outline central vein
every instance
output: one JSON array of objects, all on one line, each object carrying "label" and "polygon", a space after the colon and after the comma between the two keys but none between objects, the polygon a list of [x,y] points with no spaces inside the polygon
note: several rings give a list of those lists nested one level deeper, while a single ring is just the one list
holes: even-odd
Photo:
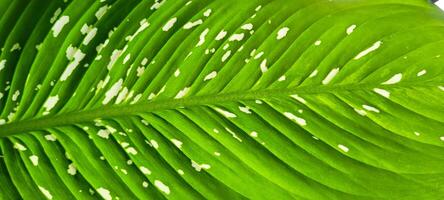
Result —
[{"label": "central vein", "polygon": [[[157,100],[146,102],[142,102],[131,105],[109,105],[89,110],[84,110],[67,113],[62,113],[29,120],[17,121],[11,123],[0,125],[0,137],[9,136],[24,133],[31,131],[43,130],[47,128],[63,126],[92,121],[96,119],[100,119],[126,116],[162,110],[174,109],[182,107],[188,107],[206,105],[215,105],[220,103],[250,100],[267,99],[278,97],[287,96],[293,94],[311,94],[332,93],[340,91],[370,90],[376,87],[384,88],[403,87],[407,86],[412,87],[412,85],[390,85],[384,86],[372,84],[351,84],[349,85],[336,85],[332,86],[328,85],[320,86],[304,86],[291,89],[267,89],[255,91],[251,91],[228,93],[203,96],[197,96],[180,99]],[[431,83],[416,84],[415,87],[430,87]],[[436,86],[436,83],[432,85]]]}]

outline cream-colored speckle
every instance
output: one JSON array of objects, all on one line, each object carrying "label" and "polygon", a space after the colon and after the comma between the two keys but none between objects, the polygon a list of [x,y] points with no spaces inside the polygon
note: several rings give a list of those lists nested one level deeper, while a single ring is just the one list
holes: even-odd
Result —
[{"label": "cream-colored speckle", "polygon": [[180,149],[182,146],[183,142],[179,140],[175,139],[171,139],[171,141],[174,145]]},{"label": "cream-colored speckle", "polygon": [[39,186],[38,187],[39,189],[46,198],[50,200],[54,198],[53,197],[49,190],[46,189],[46,188]]},{"label": "cream-colored speckle", "polygon": [[188,87],[186,87],[184,88],[178,92],[176,96],[175,95],[175,99],[179,99],[184,97],[189,91],[191,89]]},{"label": "cream-colored speckle", "polygon": [[402,75],[403,74],[400,73],[396,74],[393,76],[388,80],[382,83],[383,84],[387,84],[385,85],[391,84],[395,84],[401,81],[402,77]]},{"label": "cream-colored speckle", "polygon": [[57,37],[63,28],[69,21],[69,16],[61,16],[55,23],[52,28],[53,33],[53,37]]},{"label": "cream-colored speckle", "polygon": [[243,25],[242,24],[241,29],[246,30],[252,30],[253,28],[253,24],[249,23]]},{"label": "cream-colored speckle", "polygon": [[56,137],[54,135],[50,134],[44,136],[46,140],[51,141],[56,141]]},{"label": "cream-colored speckle", "polygon": [[35,155],[31,155],[30,157],[29,155],[29,158],[31,162],[34,166],[37,166],[39,162],[39,157]]},{"label": "cream-colored speckle", "polygon": [[138,168],[140,169],[140,170],[143,174],[147,175],[151,175],[152,172],[147,168],[143,166],[142,166]]},{"label": "cream-colored speckle", "polygon": [[329,72],[329,73],[324,79],[321,83],[325,85],[330,83],[332,79],[336,76],[339,71],[339,68],[335,68],[333,69]]},{"label": "cream-colored speckle", "polygon": [[380,47],[382,43],[381,41],[378,41],[376,42],[370,47],[359,53],[354,59],[357,60],[376,50]]},{"label": "cream-colored speckle", "polygon": [[296,94],[292,95],[289,96],[292,97],[294,99],[295,99],[300,102],[304,104],[306,104],[307,103],[305,99]]},{"label": "cream-colored speckle", "polygon": [[374,88],[373,91],[378,94],[380,94],[380,95],[385,97],[388,98],[390,97],[390,92],[386,90],[378,88]]},{"label": "cream-colored speckle", "polygon": [[102,138],[107,139],[109,138],[110,131],[106,129],[102,129],[98,131],[97,135]]},{"label": "cream-colored speckle", "polygon": [[231,50],[228,51],[222,56],[221,61],[224,62],[226,61],[231,54]]},{"label": "cream-colored speckle", "polygon": [[260,64],[260,69],[262,73],[264,73],[268,71],[267,63],[267,59],[264,59]]},{"label": "cream-colored speckle", "polygon": [[182,27],[185,29],[190,29],[203,23],[203,20],[201,19],[199,19],[193,22],[188,22]]},{"label": "cream-colored speckle", "polygon": [[222,32],[219,32],[215,39],[217,41],[223,39],[227,34],[227,32],[223,30],[220,31]]},{"label": "cream-colored speckle", "polygon": [[110,191],[104,188],[101,187],[96,190],[104,200],[112,200],[112,195],[111,197]]},{"label": "cream-colored speckle", "polygon": [[68,169],[67,170],[68,174],[73,175],[73,176],[76,175],[77,171],[77,170],[74,164],[72,163],[68,165]]},{"label": "cream-colored speckle", "polygon": [[377,108],[367,105],[363,105],[362,107],[366,110],[378,113],[380,112]]},{"label": "cream-colored speckle", "polygon": [[277,35],[276,39],[279,40],[283,39],[287,34],[290,29],[288,27],[284,27],[280,29],[277,33]]},{"label": "cream-colored speckle", "polygon": [[156,180],[155,179],[154,184],[158,189],[166,194],[170,194],[170,190],[169,187],[159,180]]},{"label": "cream-colored speckle", "polygon": [[425,75],[427,72],[425,69],[423,70],[422,70],[419,72],[417,74],[418,77],[421,76]]},{"label": "cream-colored speckle", "polygon": [[356,27],[356,25],[352,24],[354,25],[349,26],[346,30],[346,34],[349,35],[353,32]]},{"label": "cream-colored speckle", "polygon": [[19,143],[14,143],[14,146],[13,147],[18,150],[21,151],[26,151],[27,149],[25,146]]},{"label": "cream-colored speckle", "polygon": [[163,32],[164,31],[169,31],[174,25],[177,21],[177,18],[175,17],[171,19],[162,27]]},{"label": "cream-colored speckle", "polygon": [[345,152],[348,152],[349,150],[349,148],[341,144],[338,144],[338,148]]},{"label": "cream-colored speckle", "polygon": [[215,108],[216,111],[223,115],[227,118],[236,118],[237,116],[233,113],[217,108]]},{"label": "cream-colored speckle", "polygon": [[284,112],[284,115],[289,119],[293,120],[297,123],[302,126],[305,126],[306,124],[306,123],[305,119],[295,116],[293,113],[288,112]]},{"label": "cream-colored speckle", "polygon": [[54,108],[57,103],[59,100],[59,98],[57,94],[56,96],[52,96],[48,98],[45,102],[43,106],[46,109],[44,110],[48,112],[53,108]]},{"label": "cream-colored speckle", "polygon": [[239,33],[237,34],[233,34],[231,37],[230,35],[229,41],[241,41],[244,37],[244,33]]},{"label": "cream-colored speckle", "polygon": [[201,34],[200,33],[198,44],[197,42],[196,47],[201,46],[203,43],[204,45],[206,35],[208,34],[209,30],[207,27]]},{"label": "cream-colored speckle", "polygon": [[204,81],[210,80],[215,78],[217,76],[217,72],[216,71],[212,71],[212,72],[205,76]]}]

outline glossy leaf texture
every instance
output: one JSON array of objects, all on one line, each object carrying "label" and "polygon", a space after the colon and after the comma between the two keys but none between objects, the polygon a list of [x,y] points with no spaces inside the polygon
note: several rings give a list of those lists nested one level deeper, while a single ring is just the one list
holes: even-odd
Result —
[{"label": "glossy leaf texture", "polygon": [[0,199],[281,199],[444,199],[444,13],[427,0],[174,0],[79,0],[67,1],[45,0],[0,0]]}]

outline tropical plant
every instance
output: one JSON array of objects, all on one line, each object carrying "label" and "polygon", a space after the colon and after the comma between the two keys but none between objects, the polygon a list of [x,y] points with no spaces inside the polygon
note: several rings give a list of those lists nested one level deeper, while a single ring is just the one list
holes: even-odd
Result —
[{"label": "tropical plant", "polygon": [[444,14],[427,0],[169,0],[72,0],[0,0],[0,184],[0,199],[304,199],[444,199]]}]

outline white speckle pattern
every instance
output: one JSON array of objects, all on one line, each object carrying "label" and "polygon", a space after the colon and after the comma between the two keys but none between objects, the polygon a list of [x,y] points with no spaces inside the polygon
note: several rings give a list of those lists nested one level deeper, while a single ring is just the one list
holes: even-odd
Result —
[{"label": "white speckle pattern", "polygon": [[231,37],[230,35],[229,41],[241,41],[244,37],[244,33],[239,33],[237,34],[233,34]]},{"label": "white speckle pattern", "polygon": [[177,21],[177,18],[175,17],[171,19],[162,27],[163,32],[164,30],[165,32],[170,30],[174,25]]},{"label": "white speckle pattern", "polygon": [[349,150],[349,148],[341,144],[338,144],[338,148],[345,152],[348,152]]},{"label": "white speckle pattern", "polygon": [[88,31],[82,43],[84,45],[88,45],[90,41],[94,38],[97,33],[97,28],[93,27],[95,28],[93,28],[89,30]]},{"label": "white speckle pattern", "polygon": [[104,188],[101,187],[96,190],[104,200],[112,200],[112,195],[111,197],[110,191]]},{"label": "white speckle pattern", "polygon": [[215,78],[217,76],[217,72],[216,71],[212,71],[212,72],[205,76],[204,81],[210,80]]},{"label": "white speckle pattern", "polygon": [[284,114],[288,119],[293,120],[301,126],[306,126],[306,121],[302,118],[296,116],[292,113],[288,112],[284,112]]},{"label": "white speckle pattern", "polygon": [[199,19],[193,22],[188,22],[182,27],[185,29],[190,29],[203,23],[203,20],[201,19]]},{"label": "white speckle pattern", "polygon": [[61,14],[62,10],[61,8],[58,8],[54,13],[50,20],[51,25],[52,24],[56,21],[57,17]]},{"label": "white speckle pattern", "polygon": [[377,108],[367,105],[363,105],[362,107],[366,110],[373,112],[379,113],[380,112]]},{"label": "white speckle pattern", "polygon": [[427,72],[424,68],[423,70],[422,70],[419,72],[417,74],[418,77],[421,76],[425,75]]},{"label": "white speckle pattern", "polygon": [[39,161],[39,157],[35,155],[31,155],[30,157],[29,155],[29,158],[31,162],[34,166],[37,166]]},{"label": "white speckle pattern", "polygon": [[212,10],[211,9],[207,9],[203,14],[205,17],[209,17],[211,14]]},{"label": "white speckle pattern", "polygon": [[46,198],[50,200],[54,198],[53,197],[51,193],[46,189],[44,187],[38,186],[39,189]]},{"label": "white speckle pattern", "polygon": [[127,153],[128,151],[128,153],[133,155],[137,155],[137,153],[138,153],[136,149],[132,147],[128,147],[126,150]]},{"label": "white speckle pattern", "polygon": [[206,35],[208,34],[209,30],[207,27],[200,35],[199,37],[199,41],[196,46],[197,47],[202,45],[203,43],[204,45]]},{"label": "white speckle pattern", "polygon": [[357,60],[376,50],[380,47],[382,43],[381,41],[378,41],[376,42],[370,47],[359,53],[354,59]]},{"label": "white speckle pattern", "polygon": [[336,76],[339,71],[339,68],[335,68],[333,69],[329,72],[329,73],[324,79],[321,83],[325,85],[330,83],[332,79]]},{"label": "white speckle pattern", "polygon": [[296,94],[292,95],[289,96],[304,104],[306,104],[307,103],[305,99],[301,97]]},{"label": "white speckle pattern", "polygon": [[152,172],[147,168],[143,166],[142,166],[139,168],[142,173],[146,175],[151,175]]},{"label": "white speckle pattern", "polygon": [[278,80],[278,82],[281,82],[286,80],[286,76],[284,75],[282,75]]},{"label": "white speckle pattern", "polygon": [[264,59],[260,64],[260,69],[262,73],[264,73],[268,71],[267,64],[267,59]]},{"label": "white speckle pattern", "polygon": [[395,84],[401,81],[402,77],[402,75],[403,74],[399,73],[397,74],[396,74],[393,76],[388,80],[382,83],[383,84],[387,85],[391,84]]},{"label": "white speckle pattern", "polygon": [[246,30],[252,30],[253,28],[253,24],[249,23],[247,24],[245,24],[241,26],[241,29]]},{"label": "white speckle pattern", "polygon": [[154,140],[150,140],[150,143],[153,148],[158,149],[159,147],[158,143]]},{"label": "white speckle pattern", "polygon": [[103,101],[102,100],[102,104],[108,104],[114,97],[118,95],[119,92],[122,87],[123,81],[123,79],[119,79],[119,81],[114,84],[105,94],[105,97]]},{"label": "white speckle pattern", "polygon": [[53,33],[53,37],[57,37],[63,28],[69,21],[69,16],[61,16],[55,23],[52,28]]},{"label": "white speckle pattern", "polygon": [[59,98],[57,94],[56,96],[52,96],[48,98],[45,102],[43,106],[44,107],[46,112],[49,112],[51,109],[55,107],[55,106],[59,100]]},{"label": "white speckle pattern", "polygon": [[149,184],[147,183],[149,182],[143,181],[142,186],[145,188],[147,188]]},{"label": "white speckle pattern", "polygon": [[251,114],[250,108],[247,106],[244,107],[240,106],[239,105],[239,110],[242,112],[249,114]]},{"label": "white speckle pattern", "polygon": [[107,5],[105,5],[101,7],[96,11],[95,15],[98,21],[99,20],[104,16],[104,15],[109,8],[109,6]]},{"label": "white speckle pattern", "polygon": [[169,187],[162,182],[158,180],[156,180],[155,179],[154,184],[158,189],[166,194],[170,194],[170,190]]},{"label": "white speckle pattern", "polygon": [[283,39],[287,34],[290,29],[288,27],[284,27],[280,29],[277,33],[277,35],[276,39],[279,40]]},{"label": "white speckle pattern", "polygon": [[441,136],[440,139],[442,141],[444,141],[444,136]]},{"label": "white speckle pattern", "polygon": [[438,86],[439,89],[443,91],[444,91],[444,86]]},{"label": "white speckle pattern", "polygon": [[106,129],[102,129],[98,131],[97,135],[102,138],[107,139],[109,138],[110,131]]},{"label": "white speckle pattern", "polygon": [[228,51],[222,56],[221,61],[224,62],[226,61],[231,54],[231,50]]},{"label": "white speckle pattern", "polygon": [[16,50],[21,50],[21,47],[19,43],[15,43],[10,50],[10,52],[12,52]]},{"label": "white speckle pattern", "polygon": [[67,170],[68,174],[73,175],[73,176],[76,175],[77,171],[77,170],[74,164],[72,163],[68,165],[68,169]]},{"label": "white speckle pattern", "polygon": [[18,90],[16,90],[12,96],[12,101],[17,101],[18,98],[20,94],[20,91]]},{"label": "white speckle pattern", "polygon": [[390,92],[386,90],[378,88],[374,88],[373,91],[378,94],[379,94],[384,97],[389,98],[390,96]]},{"label": "white speckle pattern", "polygon": [[354,110],[360,115],[362,116],[366,116],[367,114],[365,110],[355,108]]},{"label": "white speckle pattern", "polygon": [[227,34],[227,32],[223,30],[220,31],[222,32],[219,32],[217,36],[215,38],[216,41],[222,40]]},{"label": "white speckle pattern", "polygon": [[84,58],[85,56],[85,54],[79,49],[71,46],[71,45],[67,48],[66,53],[66,57],[71,61],[66,68],[62,74],[60,78],[60,81],[65,81],[71,74]]},{"label": "white speckle pattern", "polygon": [[354,25],[349,26],[346,30],[346,34],[349,35],[353,32],[356,27],[356,25],[352,24]]},{"label": "white speckle pattern", "polygon": [[56,137],[54,135],[50,134],[44,136],[46,140],[51,141],[56,141]]},{"label": "white speckle pattern", "polygon": [[258,137],[258,133],[254,131],[250,133],[250,136],[255,137],[255,138]]},{"label": "white speckle pattern", "polygon": [[216,111],[223,115],[227,118],[236,118],[237,116],[233,113],[217,108],[215,108]]},{"label": "white speckle pattern", "polygon": [[195,170],[199,172],[203,169],[205,169],[206,170],[211,168],[212,167],[208,164],[199,164],[196,162],[192,160],[191,163],[193,168],[195,168]]},{"label": "white speckle pattern", "polygon": [[174,145],[180,149],[182,146],[183,142],[180,141],[176,139],[171,139],[171,141]]},{"label": "white speckle pattern", "polygon": [[179,99],[184,97],[189,91],[191,89],[188,87],[183,88],[185,89],[180,90],[176,96],[175,95],[175,99]]},{"label": "white speckle pattern", "polygon": [[14,144],[13,148],[18,150],[21,151],[25,151],[28,149],[26,147],[19,143],[14,143]]},{"label": "white speckle pattern", "polygon": [[5,68],[6,64],[6,60],[4,59],[0,61],[0,71],[1,71]]},{"label": "white speckle pattern", "polygon": [[309,76],[309,78],[315,77],[317,75],[318,71],[316,68]]},{"label": "white speckle pattern", "polygon": [[322,41],[320,40],[316,40],[318,41],[315,41],[314,45],[317,46],[321,45]]}]

